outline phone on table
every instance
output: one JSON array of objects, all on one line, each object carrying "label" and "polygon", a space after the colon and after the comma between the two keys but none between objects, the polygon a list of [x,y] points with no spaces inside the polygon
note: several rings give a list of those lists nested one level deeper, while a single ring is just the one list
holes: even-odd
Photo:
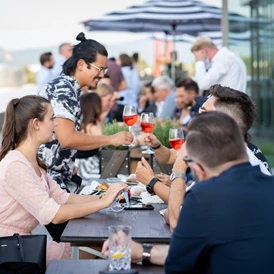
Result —
[{"label": "phone on table", "polygon": [[126,210],[152,210],[155,208],[150,204],[130,204],[130,206],[128,207],[123,208]]}]

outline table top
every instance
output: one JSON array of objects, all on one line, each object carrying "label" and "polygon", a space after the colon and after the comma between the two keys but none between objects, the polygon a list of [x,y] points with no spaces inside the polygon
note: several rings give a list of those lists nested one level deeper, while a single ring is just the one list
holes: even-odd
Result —
[{"label": "table top", "polygon": [[[98,274],[100,270],[101,271],[103,270],[107,270],[108,268],[109,261],[107,260],[54,260],[49,263],[49,265],[47,268],[46,274],[64,274],[71,273],[69,274],[87,273],[91,273]],[[165,273],[164,271],[164,267],[153,265],[144,266],[136,264],[132,264],[132,269],[136,269],[137,270],[139,274],[151,274],[156,273],[160,274]]]},{"label": "table top", "polygon": [[132,228],[132,239],[142,243],[154,243],[169,244],[171,236],[170,230],[163,217],[158,211],[168,206],[165,204],[153,204],[155,210],[123,210],[122,212],[116,213],[112,211],[108,208],[92,214],[83,218],[70,220],[67,225],[61,237],[61,242],[69,242],[74,246],[101,245],[108,237],[108,226],[119,225],[130,225]]}]

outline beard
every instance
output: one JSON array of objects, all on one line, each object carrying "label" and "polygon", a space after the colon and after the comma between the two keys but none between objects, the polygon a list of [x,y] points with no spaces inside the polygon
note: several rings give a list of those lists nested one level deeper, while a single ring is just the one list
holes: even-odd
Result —
[{"label": "beard", "polygon": [[191,169],[191,173],[192,177],[195,182],[199,182],[200,180],[200,179],[197,174],[193,169]]}]

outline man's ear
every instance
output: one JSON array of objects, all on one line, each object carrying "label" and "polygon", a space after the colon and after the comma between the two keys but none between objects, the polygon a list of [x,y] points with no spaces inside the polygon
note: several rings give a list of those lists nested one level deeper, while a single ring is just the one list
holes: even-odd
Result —
[{"label": "man's ear", "polygon": [[77,69],[81,71],[86,67],[84,66],[87,66],[86,62],[82,59],[80,59],[79,61],[78,59],[77,65]]}]

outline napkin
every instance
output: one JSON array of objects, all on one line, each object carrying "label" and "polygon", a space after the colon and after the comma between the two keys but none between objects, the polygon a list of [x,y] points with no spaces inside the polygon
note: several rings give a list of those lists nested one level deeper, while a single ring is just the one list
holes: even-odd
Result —
[{"label": "napkin", "polygon": [[148,192],[142,192],[140,196],[142,199],[142,203],[147,204],[160,203],[164,203],[164,202],[159,196],[155,195],[151,196]]}]

